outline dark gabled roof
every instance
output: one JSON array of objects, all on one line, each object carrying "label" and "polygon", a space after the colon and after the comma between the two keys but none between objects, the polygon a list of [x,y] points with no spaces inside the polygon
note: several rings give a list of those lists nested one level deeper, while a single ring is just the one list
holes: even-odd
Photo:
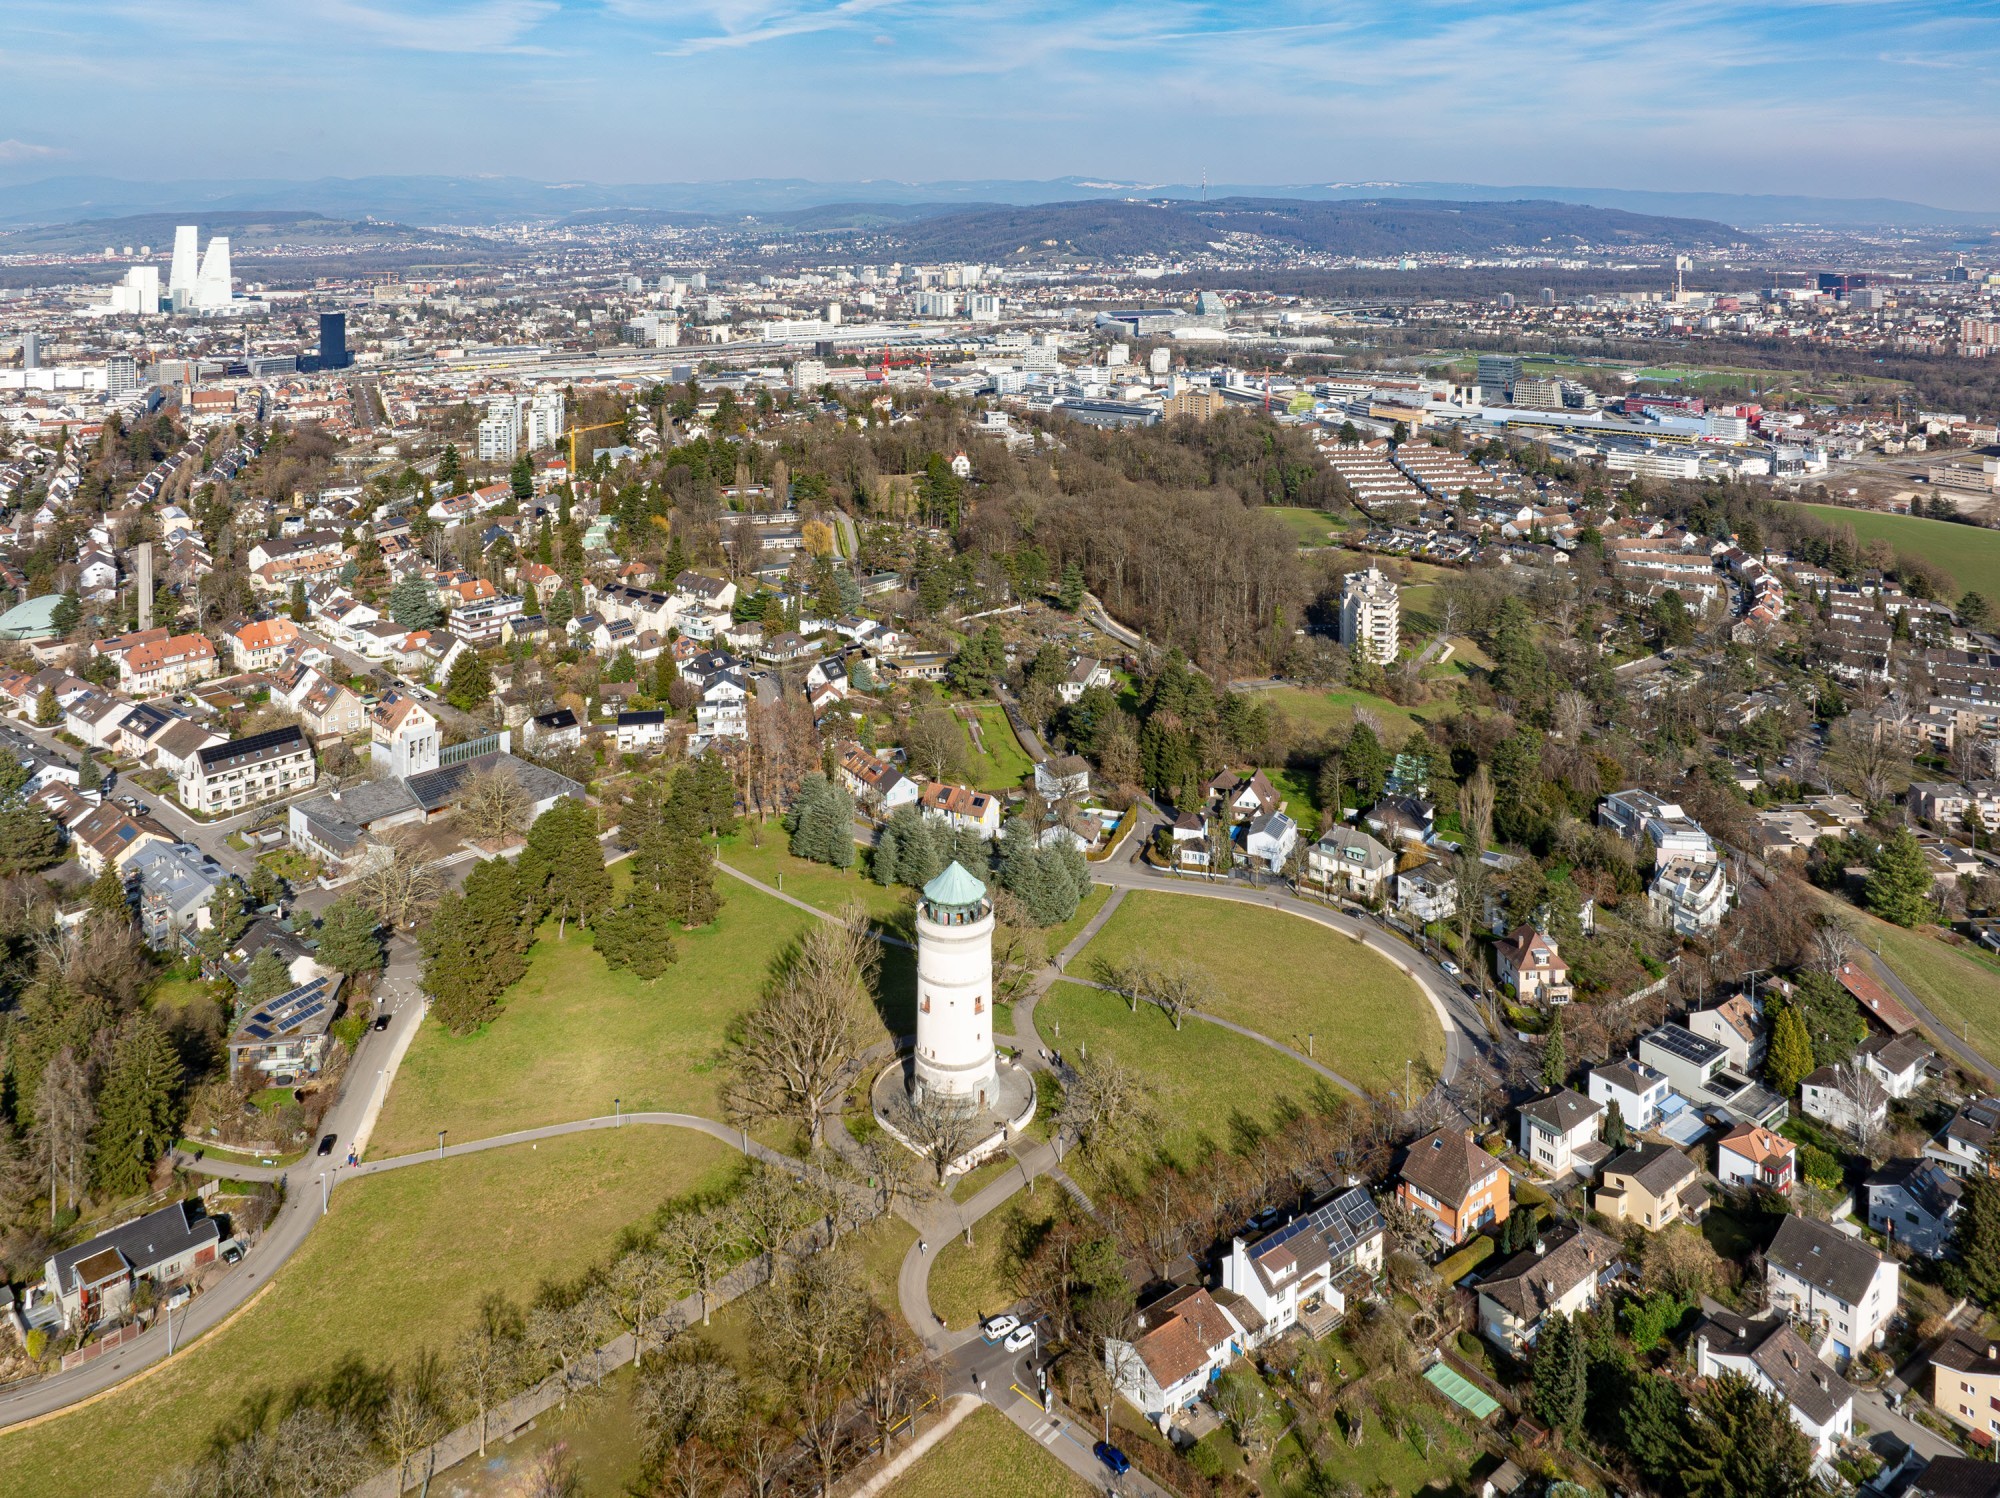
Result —
[{"label": "dark gabled roof", "polygon": [[1688,1157],[1672,1146],[1660,1144],[1639,1144],[1628,1149],[1606,1162],[1602,1171],[1607,1182],[1614,1175],[1629,1176],[1656,1199],[1672,1193],[1698,1176],[1698,1169]]},{"label": "dark gabled roof", "polygon": [[1585,1226],[1564,1223],[1548,1232],[1538,1244],[1512,1255],[1479,1281],[1477,1291],[1501,1305],[1523,1321],[1532,1324],[1586,1278],[1604,1273],[1615,1261],[1618,1247],[1610,1238]]},{"label": "dark gabled roof", "polygon": [[1880,1256],[1865,1244],[1813,1219],[1787,1214],[1766,1254],[1767,1260],[1852,1306],[1861,1303],[1882,1261]]},{"label": "dark gabled roof", "polygon": [[617,716],[617,727],[639,727],[665,724],[667,715],[665,710],[655,709],[651,710],[620,712]]},{"label": "dark gabled roof", "polygon": [[1523,1104],[1519,1110],[1522,1116],[1561,1134],[1582,1123],[1594,1119],[1606,1111],[1604,1105],[1566,1088],[1561,1088],[1546,1097]]},{"label": "dark gabled roof", "polygon": [[220,1235],[215,1220],[197,1215],[200,1205],[192,1199],[174,1203],[126,1223],[52,1257],[58,1285],[64,1292],[77,1288],[75,1268],[84,1261],[107,1252],[119,1253],[134,1270],[143,1271],[205,1242],[216,1242]]},{"label": "dark gabled roof", "polygon": [[1932,1459],[1908,1490],[1909,1498],[2000,1498],[2000,1467],[1990,1460],[1976,1460],[1960,1457],[1938,1457]]},{"label": "dark gabled roof", "polygon": [[536,715],[533,720],[538,727],[546,731],[554,731],[578,726],[578,721],[574,712],[568,708],[560,708],[553,711]]},{"label": "dark gabled roof", "polygon": [[1996,1346],[1993,1339],[1978,1336],[1965,1328],[1956,1328],[1951,1335],[1932,1355],[1931,1362],[1953,1371],[1991,1376],[2000,1375],[2000,1346]]},{"label": "dark gabled roof", "polygon": [[1783,1316],[1752,1320],[1719,1310],[1704,1316],[1693,1334],[1696,1339],[1706,1338],[1712,1352],[1720,1356],[1746,1359],[1762,1372],[1785,1400],[1817,1426],[1826,1427],[1853,1396],[1853,1388],[1819,1358]]},{"label": "dark gabled roof", "polygon": [[309,750],[301,730],[294,724],[201,749],[196,753],[202,770],[210,774],[254,764]]},{"label": "dark gabled roof", "polygon": [[1961,1199],[1964,1188],[1960,1181],[1937,1160],[1900,1157],[1888,1161],[1866,1180],[1865,1187],[1872,1199],[1877,1190],[1902,1190],[1932,1217],[1941,1221],[1951,1214]]}]

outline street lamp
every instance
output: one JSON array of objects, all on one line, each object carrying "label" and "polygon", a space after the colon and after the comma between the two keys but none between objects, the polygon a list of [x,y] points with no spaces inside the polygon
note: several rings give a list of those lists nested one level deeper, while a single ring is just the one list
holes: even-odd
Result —
[{"label": "street lamp", "polygon": [[614,1097],[614,1110],[615,1126],[622,1126],[622,1098]]},{"label": "street lamp", "polygon": [[447,1129],[440,1129],[437,1131],[438,1145],[438,1157],[441,1163],[444,1158],[444,1141]]}]

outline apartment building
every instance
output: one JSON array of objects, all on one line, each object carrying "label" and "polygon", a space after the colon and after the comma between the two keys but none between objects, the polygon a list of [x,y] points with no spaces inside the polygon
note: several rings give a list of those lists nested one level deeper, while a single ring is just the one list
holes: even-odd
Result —
[{"label": "apartment building", "polygon": [[316,766],[311,746],[298,726],[294,725],[200,749],[179,778],[179,799],[188,809],[206,812],[232,811],[310,788],[316,780]]}]

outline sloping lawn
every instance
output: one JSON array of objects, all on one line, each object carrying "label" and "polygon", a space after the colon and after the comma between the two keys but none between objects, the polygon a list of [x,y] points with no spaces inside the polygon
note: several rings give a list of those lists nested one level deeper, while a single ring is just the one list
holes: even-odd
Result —
[{"label": "sloping lawn", "polygon": [[1090,977],[1096,959],[1123,965],[1140,953],[1155,963],[1177,958],[1201,965],[1213,977],[1218,996],[1213,1012],[1305,1052],[1310,1033],[1313,1058],[1368,1090],[1403,1087],[1406,1058],[1437,1071],[1444,1059],[1443,1032],[1434,1011],[1413,980],[1373,950],[1311,920],[1245,903],[1151,891],[1133,891],[1071,967],[1078,976]]},{"label": "sloping lawn", "polygon": [[[1344,689],[1322,691],[1293,686],[1285,686],[1256,694],[1258,700],[1269,704],[1291,722],[1313,732],[1344,736],[1352,729],[1355,708],[1364,708],[1373,714],[1379,725],[1378,734],[1390,749],[1400,748],[1421,714],[1373,694]],[[1422,716],[1434,718],[1450,708],[1448,701],[1439,701],[1420,710]]]},{"label": "sloping lawn", "polygon": [[[720,860],[768,886],[832,914],[858,899],[873,917],[900,929],[914,900],[912,892],[898,887],[878,885],[868,873],[871,850],[857,846],[855,864],[846,871],[791,855],[786,833],[780,821],[773,820],[762,825],[760,846],[752,846],[747,828],[721,841]],[[724,893],[743,886],[725,878]]]},{"label": "sloping lawn", "polygon": [[985,1498],[1089,1498],[1093,1490],[997,1410],[985,1405],[975,1410],[887,1490],[891,1498],[960,1498],[967,1493]]},{"label": "sloping lawn", "polygon": [[729,1022],[753,1003],[779,953],[815,918],[721,874],[722,913],[711,928],[676,934],[680,960],[653,984],[605,966],[586,933],[572,927],[566,941],[557,941],[552,923],[529,953],[529,972],[505,997],[505,1009],[482,1032],[455,1038],[436,1023],[426,1021],[407,1054],[370,1143],[369,1158],[383,1158],[434,1145],[437,1129],[448,1129],[450,1142],[463,1142],[535,1126],[612,1112],[615,1098],[629,1111],[662,1110],[718,1115],[718,1056]]},{"label": "sloping lawn", "polygon": [[1932,519],[1827,505],[1802,505],[1815,517],[1831,525],[1850,527],[1863,544],[1875,539],[1886,540],[1892,547],[1936,565],[1951,575],[1960,591],[1977,590],[1990,600],[2000,596],[2000,534],[1985,528]]},{"label": "sloping lawn", "polygon": [[977,720],[985,750],[982,754],[974,742],[969,726],[961,718],[960,726],[966,742],[967,780],[975,789],[1001,791],[1017,788],[1033,773],[1034,764],[1021,745],[1001,704],[992,700],[969,705]]},{"label": "sloping lawn", "polygon": [[1986,958],[1962,952],[1916,930],[1908,930],[1868,917],[1863,935],[1871,946],[1879,939],[1883,960],[1926,1006],[1957,1035],[1990,1060],[2000,1064],[2000,969]]},{"label": "sloping lawn", "polygon": [[80,1410],[25,1430],[0,1434],[0,1492],[50,1498],[118,1498],[148,1494],[156,1477],[197,1456],[214,1427],[258,1392],[325,1377],[348,1358],[378,1369],[428,1346],[445,1354],[489,1292],[525,1299],[544,1277],[573,1275],[612,1254],[618,1234],[676,1196],[724,1185],[739,1167],[740,1156],[705,1136],[660,1126],[568,1136],[363,1178],[336,1190],[329,1213],[260,1299],[149,1377]]},{"label": "sloping lawn", "polygon": [[[1072,1061],[1082,1055],[1111,1057],[1149,1084],[1159,1128],[1148,1144],[1185,1166],[1200,1156],[1207,1140],[1230,1149],[1273,1122],[1284,1099],[1305,1107],[1318,1089],[1334,1086],[1293,1060],[1253,1040],[1191,1017],[1177,1033],[1164,1013],[1147,1004],[1133,1012],[1119,995],[1071,983],[1056,983],[1037,1007],[1036,1023],[1043,1040]],[[1072,1170],[1089,1164],[1072,1156]]]}]

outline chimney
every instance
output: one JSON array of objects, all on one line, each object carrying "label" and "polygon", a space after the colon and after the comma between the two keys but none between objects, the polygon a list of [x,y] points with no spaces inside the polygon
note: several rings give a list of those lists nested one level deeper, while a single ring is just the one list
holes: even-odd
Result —
[{"label": "chimney", "polygon": [[1544,1256],[1546,1252],[1546,1244],[1545,1240],[1538,1238],[1534,1244],[1534,1253],[1538,1258]]}]

